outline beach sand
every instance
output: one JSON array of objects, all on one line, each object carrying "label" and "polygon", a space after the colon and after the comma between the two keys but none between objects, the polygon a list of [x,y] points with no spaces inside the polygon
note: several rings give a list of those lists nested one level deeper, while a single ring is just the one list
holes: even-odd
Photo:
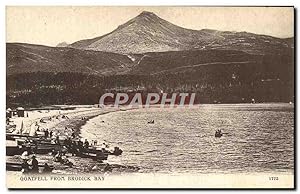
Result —
[{"label": "beach sand", "polygon": [[[90,119],[97,116],[104,114],[121,110],[120,108],[112,107],[106,107],[105,109],[101,109],[93,106],[86,107],[86,106],[82,107],[80,106],[76,107],[72,110],[39,110],[25,111],[25,117],[14,117],[10,119],[12,124],[15,124],[17,130],[21,130],[20,129],[23,122],[23,132],[28,133],[31,129],[34,124],[38,123],[41,131],[48,129],[49,131],[53,131],[53,135],[62,138],[70,137],[74,130],[76,137],[81,138],[80,133],[80,128]],[[42,118],[45,122],[39,122]],[[62,119],[63,115],[68,117],[63,118]],[[127,110],[123,108],[122,111]]]},{"label": "beach sand", "polygon": [[[63,138],[70,137],[74,130],[76,137],[81,138],[80,131],[81,127],[90,119],[99,115],[105,114],[111,112],[117,111],[120,109],[111,107],[113,108],[100,109],[98,108],[77,108],[73,110],[58,110],[28,111],[29,117],[17,117],[10,119],[17,125],[16,127],[18,130],[21,126],[22,121],[25,129],[30,129],[30,125],[33,123],[38,122],[41,130],[48,129],[54,132],[55,135],[58,135]],[[43,154],[35,154],[40,164],[49,163],[47,164],[55,167],[53,173],[60,174],[66,174],[89,173],[103,173],[103,170],[107,164],[105,160],[103,163],[91,159],[72,156],[68,152],[67,157],[74,165],[72,168],[62,165],[59,163],[53,162],[53,156]],[[128,166],[124,166],[116,164],[110,164],[110,166],[114,171],[114,173],[132,172],[136,172],[139,168]],[[11,162],[16,162],[21,163],[22,159],[18,156],[6,156],[6,161]],[[41,123],[39,119],[52,117],[52,120],[46,120],[45,123]],[[68,117],[68,118],[61,119],[62,114]],[[19,173],[7,172],[15,175]],[[115,156],[108,156],[111,157],[117,157]]]}]

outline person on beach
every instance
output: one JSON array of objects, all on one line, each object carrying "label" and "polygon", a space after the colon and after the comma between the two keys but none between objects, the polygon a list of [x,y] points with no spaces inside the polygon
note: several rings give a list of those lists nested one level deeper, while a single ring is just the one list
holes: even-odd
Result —
[{"label": "person on beach", "polygon": [[56,136],[55,143],[59,145],[60,145],[59,138],[59,136]]},{"label": "person on beach", "polygon": [[63,157],[62,155],[61,164],[71,166],[69,167],[73,166],[73,163],[67,158],[68,157],[64,155]]},{"label": "person on beach", "polygon": [[37,173],[39,172],[38,164],[38,160],[37,160],[35,155],[33,155],[32,158],[32,172]]},{"label": "person on beach", "polygon": [[106,172],[112,172],[112,170],[111,166],[107,163],[104,168],[103,171]]},{"label": "person on beach", "polygon": [[72,156],[76,155],[78,151],[77,148],[76,142],[74,141],[72,141],[71,144],[71,152]]},{"label": "person on beach", "polygon": [[50,131],[49,136],[51,139],[53,136],[53,131]]},{"label": "person on beach", "polygon": [[79,140],[77,144],[79,152],[81,152],[83,150],[84,146],[83,142],[80,140]]},{"label": "person on beach", "polygon": [[66,147],[70,150],[72,147],[72,141],[70,137],[68,137],[65,141]]},{"label": "person on beach", "polygon": [[87,148],[89,147],[89,143],[87,139],[85,139],[84,146],[84,148],[88,149]]},{"label": "person on beach", "polygon": [[49,132],[47,128],[44,133],[44,137],[47,139],[49,135]]},{"label": "person on beach", "polygon": [[102,151],[107,152],[107,150],[106,149],[110,147],[105,143],[107,142],[103,142],[103,144],[101,146]]},{"label": "person on beach", "polygon": [[42,172],[44,173],[48,173],[53,171],[52,170],[48,164],[46,163],[45,162],[44,167]]},{"label": "person on beach", "polygon": [[29,160],[23,159],[23,161],[21,165],[22,169],[21,172],[24,173],[28,173],[29,171],[29,165],[27,161]]},{"label": "person on beach", "polygon": [[103,150],[106,148],[105,142],[103,142],[103,145],[102,143],[101,147]]},{"label": "person on beach", "polygon": [[54,162],[61,162],[62,158],[61,152],[59,150],[56,155],[54,157]]},{"label": "person on beach", "polygon": [[27,161],[29,158],[29,152],[26,150],[22,153],[21,158],[22,159]]}]

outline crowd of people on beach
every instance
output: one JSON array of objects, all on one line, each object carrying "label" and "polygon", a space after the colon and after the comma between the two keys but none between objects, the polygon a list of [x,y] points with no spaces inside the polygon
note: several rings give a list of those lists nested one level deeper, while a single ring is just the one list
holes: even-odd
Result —
[{"label": "crowd of people on beach", "polygon": [[[53,166],[49,166],[52,162],[71,167],[75,164],[69,159],[70,155],[82,157],[80,156],[90,157],[89,153],[93,153],[92,157],[96,158],[97,161],[101,161],[97,158],[102,158],[101,160],[105,160],[102,154],[106,155],[106,159],[109,154],[113,154],[113,152],[108,151],[109,147],[105,141],[100,146],[97,140],[92,140],[88,141],[87,139],[83,140],[79,138],[78,132],[72,128],[66,127],[62,130],[58,130],[54,128],[50,129],[42,126],[49,121],[52,121],[56,119],[69,119],[68,115],[60,114],[59,115],[41,118],[35,121],[30,127],[27,138],[25,136],[20,138],[24,138],[20,151],[22,160],[21,167],[23,173],[48,173],[53,170]],[[38,150],[45,149],[49,145],[55,149],[50,149],[47,153],[48,156],[52,156],[51,162],[49,161],[40,165],[36,154],[39,153]],[[18,134],[25,135],[25,126],[22,120],[22,125],[20,129],[16,129],[14,134]],[[117,151],[121,154],[122,150],[117,147],[115,147]],[[88,119],[84,116],[79,119],[83,120]]]},{"label": "crowd of people on beach", "polygon": [[[63,165],[71,167],[73,166],[73,162],[71,162],[68,158],[67,153],[71,153],[71,156],[82,156],[80,155],[88,150],[86,149],[91,149],[96,146],[97,146],[97,140],[90,141],[92,142],[90,143],[86,138],[84,141],[78,140],[74,140],[70,137],[62,141],[59,138],[59,136],[56,136],[55,140],[55,144],[59,146],[59,149],[52,149],[52,151],[47,155],[52,156],[53,163],[54,162],[59,163]],[[22,161],[22,172],[25,173],[31,172],[32,173],[39,173],[39,168],[38,161],[35,154],[35,151],[30,148],[24,146],[23,150],[24,150],[21,156]],[[104,142],[101,147],[103,153],[109,153],[108,148],[110,147]],[[51,172],[52,169],[49,167],[48,163],[45,163],[42,172]],[[37,143],[35,142],[31,142],[35,144]]]},{"label": "crowd of people on beach", "polygon": [[[74,129],[71,129],[65,126],[65,131],[71,131],[71,135],[64,138],[53,132],[55,131],[47,129],[43,129],[44,135],[40,136],[36,135],[39,139],[33,140],[26,140],[23,145],[23,149],[24,151],[21,157],[23,159],[22,168],[22,172],[26,173],[29,172],[35,173],[38,172],[38,162],[35,155],[35,150],[33,150],[29,147],[26,147],[26,145],[36,145],[36,149],[39,141],[44,141],[48,142],[52,145],[57,145],[57,149],[52,149],[49,155],[53,156],[53,162],[55,162],[71,167],[74,165],[68,158],[66,154],[69,153],[73,156],[82,156],[82,154],[90,150],[95,149],[101,147],[102,153],[111,153],[108,151],[109,147],[108,144],[104,141],[100,147],[97,140],[93,140],[89,141],[86,138],[83,142],[77,135]],[[51,169],[47,163],[45,163],[42,172],[47,172]],[[29,154],[33,154],[30,161]],[[27,162],[31,161],[30,164]]]}]

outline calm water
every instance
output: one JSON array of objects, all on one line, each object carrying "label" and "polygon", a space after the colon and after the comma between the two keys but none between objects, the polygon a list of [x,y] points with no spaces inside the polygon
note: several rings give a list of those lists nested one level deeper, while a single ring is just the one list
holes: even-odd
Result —
[{"label": "calm water", "polygon": [[[120,146],[124,151],[121,157],[111,157],[109,162],[113,162],[125,165],[137,166],[141,168],[141,172],[161,172],[166,173],[179,172],[202,173],[265,172],[276,171],[289,172],[293,170],[294,130],[294,106],[287,104],[238,104],[236,105],[202,105],[197,108],[167,108],[163,109],[159,108],[141,109],[109,113],[92,119],[82,128],[82,136],[92,139],[98,139],[98,142],[105,140],[113,145]],[[215,138],[214,133],[216,129],[222,129],[225,134],[222,138]],[[155,120],[155,124],[147,124],[148,120]]]}]

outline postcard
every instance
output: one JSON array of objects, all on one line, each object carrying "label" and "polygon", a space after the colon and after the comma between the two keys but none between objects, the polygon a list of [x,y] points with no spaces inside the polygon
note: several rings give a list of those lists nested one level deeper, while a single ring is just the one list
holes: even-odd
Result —
[{"label": "postcard", "polygon": [[8,189],[52,189],[56,188],[83,189],[151,189],[295,189],[295,105],[294,7],[246,7],[132,6],[6,6],[6,182]]}]

